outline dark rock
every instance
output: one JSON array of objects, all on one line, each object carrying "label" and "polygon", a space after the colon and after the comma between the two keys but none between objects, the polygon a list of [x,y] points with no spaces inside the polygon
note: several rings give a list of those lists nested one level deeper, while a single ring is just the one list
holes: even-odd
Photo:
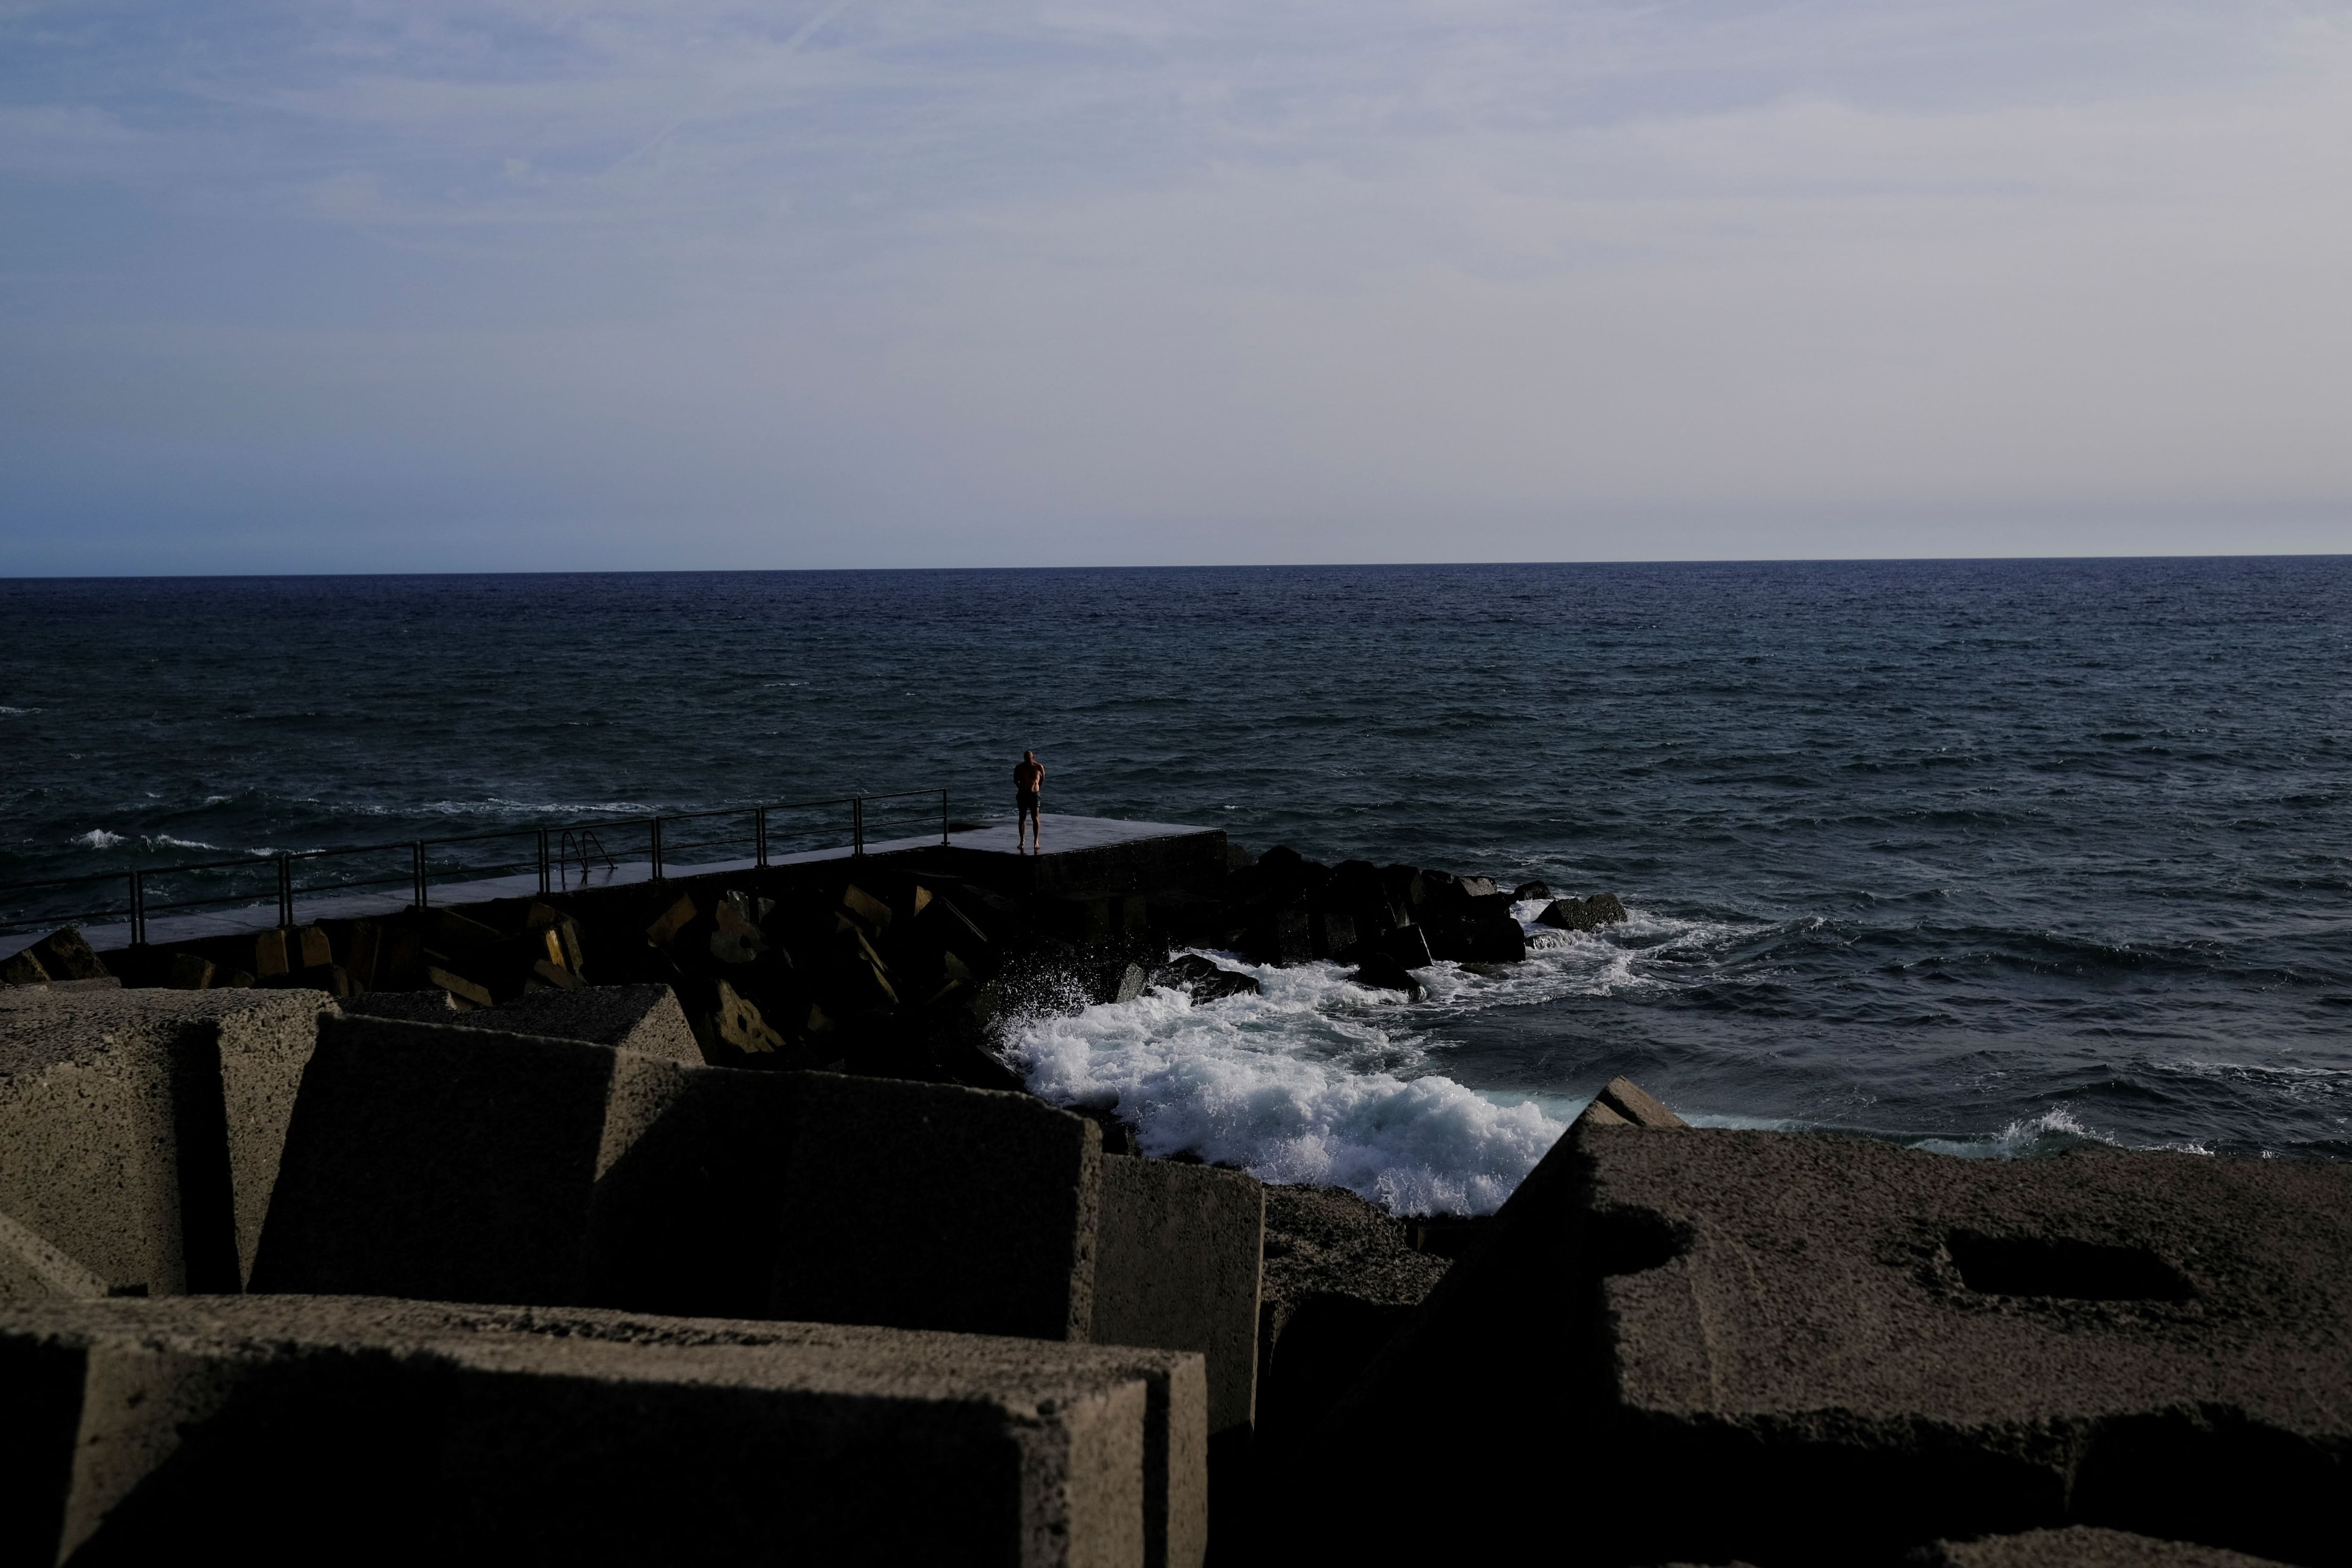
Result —
[{"label": "dark rock", "polygon": [[1628,917],[1626,910],[1615,894],[1603,893],[1585,899],[1568,897],[1556,900],[1537,916],[1538,923],[1569,931],[1590,932],[1606,925],[1624,922]]},{"label": "dark rock", "polygon": [[1457,879],[1458,884],[1464,895],[1472,900],[1492,897],[1499,892],[1497,885],[1491,878],[1481,876],[1464,876]]},{"label": "dark rock", "polygon": [[1459,878],[1449,873],[1425,868],[1417,873],[1414,896],[1415,916],[1423,921],[1456,915],[1469,895]]},{"label": "dark rock", "polygon": [[1380,878],[1390,903],[1408,915],[1423,901],[1423,874],[1417,867],[1393,862],[1380,869]]},{"label": "dark rock", "polygon": [[1507,893],[1496,892],[1470,896],[1461,909],[1462,918],[1475,922],[1487,922],[1498,917],[1511,918],[1514,903],[1513,896]]},{"label": "dark rock", "polygon": [[1349,977],[1352,982],[1369,988],[1404,993],[1410,1001],[1417,1002],[1426,998],[1427,988],[1396,960],[1382,954],[1374,953],[1361,958]]},{"label": "dark rock", "polygon": [[1507,914],[1463,922],[1455,940],[1461,962],[1501,964],[1522,961],[1527,952],[1524,929]]},{"label": "dark rock", "polygon": [[1357,945],[1358,933],[1352,914],[1343,909],[1328,908],[1313,911],[1310,915],[1310,937],[1312,949],[1318,957],[1330,958]]},{"label": "dark rock", "polygon": [[1188,991],[1196,1004],[1235,995],[1255,995],[1262,989],[1255,977],[1224,968],[1199,954],[1184,954],[1174,956],[1154,972],[1151,984]]},{"label": "dark rock", "polygon": [[1424,929],[1417,925],[1407,925],[1388,932],[1377,940],[1377,950],[1405,969],[1415,969],[1424,967],[1436,961]]},{"label": "dark rock", "polygon": [[1314,954],[1309,912],[1302,904],[1262,910],[1244,931],[1240,950],[1251,962],[1276,965],[1293,965],[1311,961]]},{"label": "dark rock", "polygon": [[25,950],[37,961],[47,978],[53,980],[81,980],[107,978],[110,972],[92,950],[78,927],[69,925],[58,929]]},{"label": "dark rock", "polygon": [[1228,870],[1236,871],[1254,865],[1256,860],[1247,849],[1238,843],[1228,840],[1226,850]]},{"label": "dark rock", "polygon": [[1540,900],[1549,900],[1554,896],[1548,884],[1538,880],[1520,883],[1511,892],[1514,901]]}]

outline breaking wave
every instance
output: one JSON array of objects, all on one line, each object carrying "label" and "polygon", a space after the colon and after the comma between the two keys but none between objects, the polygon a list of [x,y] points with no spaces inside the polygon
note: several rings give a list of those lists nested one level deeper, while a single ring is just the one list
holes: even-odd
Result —
[{"label": "breaking wave", "polygon": [[73,839],[73,842],[83,847],[100,850],[112,848],[125,841],[124,836],[100,829],[93,829]]},{"label": "breaking wave", "polygon": [[1244,1169],[1268,1182],[1338,1184],[1398,1212],[1488,1212],[1497,1207],[1565,1130],[1566,1121],[1528,1096],[1485,1096],[1443,1075],[1423,1072],[1425,1041],[1407,1023],[1395,994],[1372,992],[1347,982],[1337,966],[1322,964],[1283,969],[1228,962],[1260,980],[1265,993],[1197,1005],[1185,994],[1161,988],[1128,1003],[1090,1006],[1076,1013],[1023,1020],[1013,1030],[1009,1052],[1034,1091],[1056,1103],[1113,1108],[1135,1128],[1143,1153],[1162,1156],[1182,1153]]}]

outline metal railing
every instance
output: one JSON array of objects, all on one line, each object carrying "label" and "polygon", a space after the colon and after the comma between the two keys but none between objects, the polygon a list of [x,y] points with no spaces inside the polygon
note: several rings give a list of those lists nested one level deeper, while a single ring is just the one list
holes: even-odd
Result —
[{"label": "metal railing", "polygon": [[[590,885],[600,862],[604,882],[625,881],[621,867],[644,860],[649,882],[664,881],[672,867],[737,861],[765,869],[795,841],[827,838],[824,850],[840,847],[839,808],[846,807],[849,852],[863,857],[870,842],[937,834],[944,846],[950,831],[947,790],[927,789],[506,830],[379,844],[317,849],[0,884],[0,934],[68,924],[127,923],[133,946],[146,944],[151,917],[225,906],[275,910],[275,925],[293,926],[298,899],[405,886],[414,907],[429,908],[434,880],[477,882],[532,872],[541,894]],[[45,891],[111,885],[128,896],[97,905],[16,912],[23,896]],[[518,859],[475,849],[503,842],[524,850]],[[189,896],[188,878],[208,890]]]}]

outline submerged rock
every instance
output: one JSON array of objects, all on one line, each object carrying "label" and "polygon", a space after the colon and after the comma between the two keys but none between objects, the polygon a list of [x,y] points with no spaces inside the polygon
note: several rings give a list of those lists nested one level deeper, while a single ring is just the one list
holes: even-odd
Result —
[{"label": "submerged rock", "polygon": [[1559,929],[1579,932],[1590,932],[1604,925],[1622,923],[1629,919],[1626,908],[1615,894],[1604,893],[1583,899],[1568,897],[1556,900],[1537,916],[1538,922]]}]

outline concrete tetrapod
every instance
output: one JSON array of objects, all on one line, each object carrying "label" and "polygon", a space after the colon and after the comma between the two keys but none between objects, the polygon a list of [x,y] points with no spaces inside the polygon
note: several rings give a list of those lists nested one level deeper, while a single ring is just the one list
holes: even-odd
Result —
[{"label": "concrete tetrapod", "polygon": [[332,999],[314,991],[0,990],[0,1211],[112,1289],[153,1294],[240,1290],[251,1273],[299,1082]]},{"label": "concrete tetrapod", "polygon": [[[1359,1448],[1436,1430],[1460,1434],[1426,1482],[1456,1500],[1445,1537],[1524,1527],[1532,1497],[1593,1498],[1580,1542],[1597,1563],[1742,1558],[1763,1564],[1883,1561],[1917,1542],[2084,1522],[2315,1564],[2352,1558],[2343,1510],[2352,1427],[2352,1167],[2093,1150],[2040,1161],[1965,1161],[1844,1136],[1586,1125],[1558,1145],[1504,1208],[1488,1252],[1454,1270],[1335,1414],[1326,1438]],[[1525,1405],[1536,1366],[1548,1367],[1540,1413]],[[1378,1547],[1411,1549],[1388,1529]]]},{"label": "concrete tetrapod", "polygon": [[1205,1542],[1204,1384],[1197,1355],[843,1326],[748,1322],[332,1298],[241,1298],[53,1302],[0,1310],[0,1366],[15,1396],[0,1426],[0,1561],[79,1564],[219,1556],[250,1563],[445,1561],[947,1563],[1198,1565]]}]

